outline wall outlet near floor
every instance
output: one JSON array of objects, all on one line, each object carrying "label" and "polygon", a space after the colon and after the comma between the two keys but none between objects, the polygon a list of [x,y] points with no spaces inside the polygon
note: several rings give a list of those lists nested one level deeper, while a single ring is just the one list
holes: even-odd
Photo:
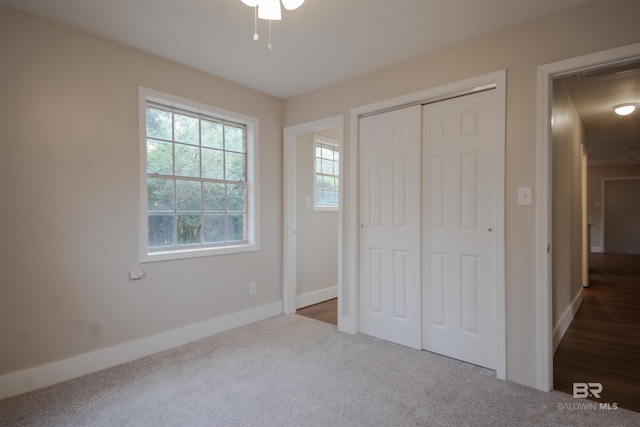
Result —
[{"label": "wall outlet near floor", "polygon": [[255,296],[256,294],[256,283],[250,283],[249,288],[249,295],[251,296]]},{"label": "wall outlet near floor", "polygon": [[145,277],[145,273],[144,270],[133,270],[129,272],[129,279],[132,280],[137,280],[141,279]]}]

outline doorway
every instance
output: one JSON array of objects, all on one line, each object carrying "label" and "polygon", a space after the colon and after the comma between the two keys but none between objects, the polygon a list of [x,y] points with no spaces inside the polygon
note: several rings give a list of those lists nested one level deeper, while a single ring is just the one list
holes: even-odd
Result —
[{"label": "doorway", "polygon": [[[341,130],[338,126],[297,135],[296,142],[296,255],[296,310],[322,303],[337,298],[338,256],[339,190],[340,148]],[[337,317],[330,323],[337,324]]]},{"label": "doorway", "polygon": [[[337,143],[337,157],[333,158],[335,165],[340,163],[340,146],[343,139],[343,116],[335,116],[329,118],[284,128],[284,202],[283,275],[283,313],[292,315],[299,308],[337,297],[342,271],[341,249],[342,245],[341,231],[342,227],[342,219],[339,210],[328,210],[324,212],[316,201],[316,188],[312,187],[315,179],[314,167],[315,161],[315,140],[332,141]],[[313,263],[313,256],[323,259],[323,266],[328,259],[336,262],[327,261],[336,270],[330,274],[334,278],[328,282],[324,281],[319,285],[312,283],[298,293],[299,270],[307,271],[306,264],[299,267],[300,262]],[[324,224],[317,230],[313,229],[315,219],[326,220],[327,215],[322,213],[334,214],[331,236],[323,245],[335,245],[331,248],[313,246],[313,233],[327,231]],[[331,188],[322,186],[318,190],[321,203],[324,190],[338,196],[338,205],[342,204],[342,172],[338,166],[332,172],[337,172]],[[304,240],[298,249],[299,232],[303,232],[304,238],[311,238],[311,243]],[[304,230],[298,230],[299,223],[304,226]],[[302,186],[302,180],[307,184]],[[301,214],[306,215],[300,219]]]},{"label": "doorway", "polygon": [[[640,164],[632,153],[640,134],[636,116],[625,117],[614,114],[613,106],[629,99],[640,99],[640,63],[631,62],[594,70],[589,70],[554,79],[553,106],[553,232],[552,253],[554,324],[553,389],[573,394],[573,384],[581,381],[601,384],[600,402],[615,402],[621,407],[637,410],[638,380],[640,373],[630,355],[637,353],[638,347],[634,332],[640,324],[635,309],[640,301],[637,289],[638,278],[632,270],[625,269],[625,263],[638,262],[638,247],[640,235],[640,182],[629,176],[640,173]],[[587,222],[600,231],[595,240],[597,245],[604,248],[604,254],[588,254],[591,248],[584,234],[592,231]],[[580,146],[585,148],[589,158],[580,168]],[[580,255],[587,255],[591,262],[580,265]],[[587,174],[589,183],[581,193],[580,183],[586,181]],[[588,271],[581,286],[581,268]],[[587,221],[587,206],[592,206],[590,217]]]},{"label": "doorway", "polygon": [[551,119],[552,83],[554,79],[582,72],[595,71],[637,60],[640,56],[640,44],[628,46],[545,65],[538,68],[538,118],[537,185],[539,190],[536,195],[537,217],[536,261],[537,265],[536,290],[538,307],[537,368],[537,388],[544,391],[551,391],[553,384],[553,355],[554,351],[553,334],[554,325],[553,316],[553,287],[551,253],[553,249],[552,224],[552,176],[551,172],[553,152],[551,131],[552,127]]}]

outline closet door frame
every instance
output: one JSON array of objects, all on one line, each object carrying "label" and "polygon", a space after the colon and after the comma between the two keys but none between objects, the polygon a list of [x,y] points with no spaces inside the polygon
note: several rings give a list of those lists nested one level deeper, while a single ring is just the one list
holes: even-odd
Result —
[{"label": "closet door frame", "polygon": [[366,116],[418,104],[424,104],[493,88],[497,91],[498,100],[497,108],[499,148],[496,154],[496,165],[503,165],[498,169],[497,207],[497,217],[496,232],[498,241],[497,262],[497,361],[496,376],[500,379],[506,380],[506,304],[505,281],[505,156],[506,104],[506,69],[495,72],[448,84],[406,95],[354,108],[350,112],[350,131],[348,145],[344,148],[348,155],[345,174],[348,181],[345,186],[345,208],[342,213],[346,232],[343,253],[348,262],[344,263],[343,280],[337,291],[344,304],[338,315],[339,330],[353,334],[360,333],[359,320],[359,231],[359,184],[358,180],[359,138],[359,119]]}]

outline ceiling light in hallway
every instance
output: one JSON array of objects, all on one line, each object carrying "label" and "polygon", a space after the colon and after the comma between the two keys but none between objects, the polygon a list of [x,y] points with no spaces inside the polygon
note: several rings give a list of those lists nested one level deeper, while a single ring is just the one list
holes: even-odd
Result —
[{"label": "ceiling light in hallway", "polygon": [[619,115],[624,116],[628,115],[634,112],[638,104],[634,102],[628,102],[630,103],[625,103],[612,106],[615,112],[615,113]]}]

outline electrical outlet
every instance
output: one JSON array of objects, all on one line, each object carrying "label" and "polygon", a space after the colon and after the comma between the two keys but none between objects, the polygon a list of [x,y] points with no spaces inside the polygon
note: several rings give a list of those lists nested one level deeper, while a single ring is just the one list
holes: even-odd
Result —
[{"label": "electrical outlet", "polygon": [[144,270],[133,270],[129,272],[129,276],[130,280],[138,280],[144,278],[145,274]]},{"label": "electrical outlet", "polygon": [[256,294],[256,283],[250,283],[249,295],[251,296],[255,296]]}]

